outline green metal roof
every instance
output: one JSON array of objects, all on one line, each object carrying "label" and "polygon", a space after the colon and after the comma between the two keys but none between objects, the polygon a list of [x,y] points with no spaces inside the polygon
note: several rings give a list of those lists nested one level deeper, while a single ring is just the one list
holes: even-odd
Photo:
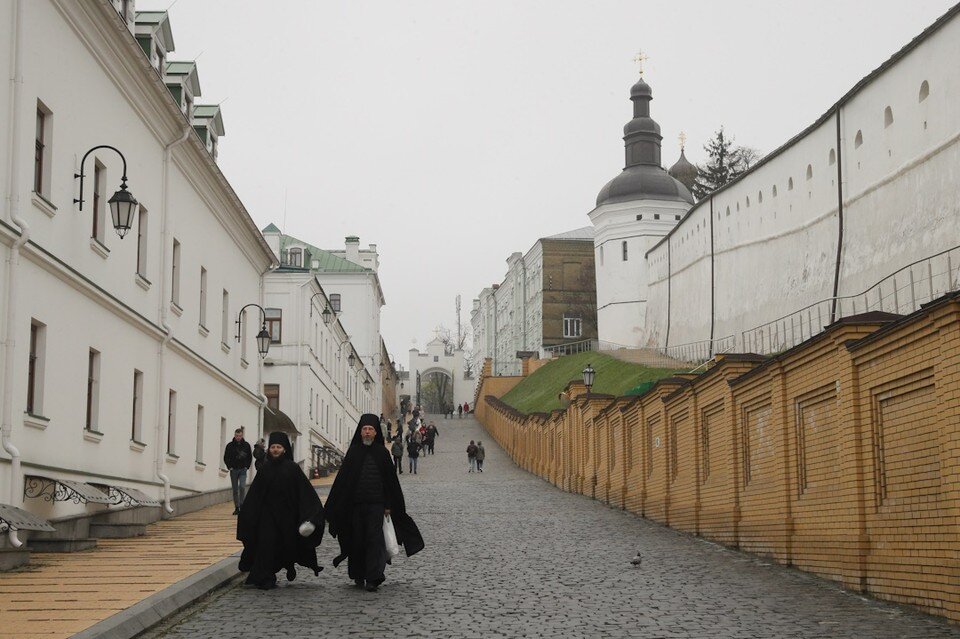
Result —
[{"label": "green metal roof", "polygon": [[196,67],[195,61],[168,61],[166,64],[166,73],[169,75],[187,75],[194,71]]},{"label": "green metal roof", "polygon": [[135,23],[154,24],[160,24],[167,16],[167,11],[136,11]]},{"label": "green metal roof", "polygon": [[[292,244],[301,245],[310,252],[312,260],[317,261],[320,265],[315,270],[321,272],[372,272],[372,269],[355,264],[344,258],[310,244],[292,236],[281,235],[280,247],[282,251]],[[262,230],[266,233],[271,232],[276,233],[281,231],[272,223]]]}]

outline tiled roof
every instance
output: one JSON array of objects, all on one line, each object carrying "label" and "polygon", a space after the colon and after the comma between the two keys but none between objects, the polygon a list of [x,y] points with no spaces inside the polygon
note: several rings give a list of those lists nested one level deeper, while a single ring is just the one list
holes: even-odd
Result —
[{"label": "tiled roof", "polygon": [[[318,267],[312,270],[323,272],[372,272],[372,269],[358,265],[344,258],[310,244],[292,236],[281,235],[280,250],[286,249],[293,245],[301,245],[310,252],[312,261],[318,261]],[[262,233],[281,233],[275,224],[271,223],[263,229]]]},{"label": "tiled roof", "polygon": [[280,230],[275,224],[271,223],[268,226],[262,229],[262,233],[280,233]]}]

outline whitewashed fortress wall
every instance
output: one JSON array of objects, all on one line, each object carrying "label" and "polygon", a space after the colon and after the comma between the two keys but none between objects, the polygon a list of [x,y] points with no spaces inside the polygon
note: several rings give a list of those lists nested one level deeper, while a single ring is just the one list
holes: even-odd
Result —
[{"label": "whitewashed fortress wall", "polygon": [[[696,204],[666,239],[647,253],[650,289],[645,335],[648,345],[677,345],[711,338],[720,338],[747,330],[833,295],[839,233],[838,201],[843,205],[843,231],[838,296],[857,294],[889,274],[917,260],[960,244],[960,65],[960,11],[955,8],[852,90],[816,123],[768,157],[744,177]],[[842,201],[838,193],[838,162],[841,175]]]}]

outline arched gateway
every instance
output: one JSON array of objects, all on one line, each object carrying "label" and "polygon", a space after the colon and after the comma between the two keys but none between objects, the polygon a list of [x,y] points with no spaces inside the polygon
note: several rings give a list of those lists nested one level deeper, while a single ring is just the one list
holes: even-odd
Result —
[{"label": "arched gateway", "polygon": [[452,408],[455,412],[457,406],[466,403],[472,405],[474,400],[475,378],[466,372],[464,351],[451,349],[441,339],[434,339],[426,345],[425,353],[413,347],[409,352],[410,358],[409,365],[410,400],[415,404],[419,404],[430,415],[440,415]]}]

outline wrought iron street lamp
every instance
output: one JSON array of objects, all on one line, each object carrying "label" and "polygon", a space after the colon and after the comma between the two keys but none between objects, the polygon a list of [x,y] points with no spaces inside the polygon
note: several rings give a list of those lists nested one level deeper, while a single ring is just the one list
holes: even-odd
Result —
[{"label": "wrought iron street lamp", "polygon": [[356,359],[353,354],[352,351],[349,356],[347,361],[349,366],[352,367],[355,365]]},{"label": "wrought iron street lamp", "polygon": [[134,216],[139,204],[127,187],[127,165],[126,160],[122,153],[114,147],[109,145],[98,145],[86,152],[81,160],[80,173],[74,175],[75,179],[80,179],[79,199],[74,199],[74,204],[79,203],[79,210],[83,212],[84,196],[83,198],[85,174],[84,170],[86,158],[93,152],[99,149],[110,149],[117,153],[123,162],[123,172],[121,180],[120,190],[116,191],[108,201],[113,225],[120,238],[124,238],[127,232],[131,229]]},{"label": "wrought iron street lamp", "polygon": [[[325,325],[329,325],[334,318],[336,317],[336,313],[332,311],[328,301],[327,304],[323,311],[320,314]],[[313,309],[312,302],[315,298],[324,294],[320,292],[313,294],[310,300],[310,313],[312,317]]]},{"label": "wrought iron street lamp", "polygon": [[594,383],[596,372],[589,363],[588,363],[586,368],[582,371],[583,379],[584,384],[587,390],[588,396]]},{"label": "wrought iron street lamp", "polygon": [[369,379],[365,379],[363,383],[365,391],[369,391],[371,386],[371,383]]},{"label": "wrought iron street lamp", "polygon": [[260,310],[262,319],[261,329],[256,338],[258,350],[261,359],[265,358],[269,350],[271,341],[271,337],[266,325],[266,317],[265,310],[259,305],[254,303],[250,303],[241,308],[236,321],[237,329],[235,338],[238,343],[241,339],[241,326],[243,314],[246,308],[253,306]]}]

